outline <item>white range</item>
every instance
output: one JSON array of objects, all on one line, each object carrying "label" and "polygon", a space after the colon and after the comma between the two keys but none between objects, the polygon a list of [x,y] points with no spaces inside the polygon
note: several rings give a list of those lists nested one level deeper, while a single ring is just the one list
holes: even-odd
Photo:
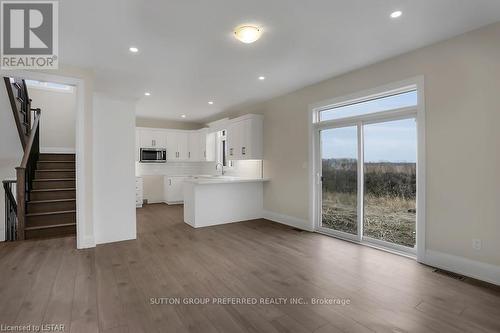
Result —
[{"label": "white range", "polygon": [[257,178],[244,178],[224,176],[201,176],[197,177],[191,177],[184,180],[184,222],[195,228],[229,223],[261,218],[263,209],[263,184],[269,179]]}]

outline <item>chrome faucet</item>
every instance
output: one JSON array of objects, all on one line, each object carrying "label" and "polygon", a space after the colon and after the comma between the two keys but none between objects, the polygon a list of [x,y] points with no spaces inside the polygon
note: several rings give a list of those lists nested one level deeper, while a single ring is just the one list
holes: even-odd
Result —
[{"label": "chrome faucet", "polygon": [[220,163],[220,162],[216,164],[216,172],[218,169],[219,164],[221,167],[221,174],[223,175],[225,174],[224,167],[223,163]]}]

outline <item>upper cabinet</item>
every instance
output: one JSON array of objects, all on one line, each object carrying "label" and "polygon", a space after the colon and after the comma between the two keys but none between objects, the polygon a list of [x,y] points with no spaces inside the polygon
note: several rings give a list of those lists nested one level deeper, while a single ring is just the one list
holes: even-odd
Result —
[{"label": "upper cabinet", "polygon": [[138,162],[140,148],[166,148],[167,154],[167,162],[185,162],[189,161],[194,162],[209,161],[213,162],[217,161],[217,156],[221,152],[223,141],[218,136],[221,130],[226,130],[226,142],[225,144],[228,160],[258,160],[263,159],[263,115],[249,114],[230,120],[226,120],[217,128],[206,128],[198,130],[186,130],[139,128],[136,129],[136,159]]},{"label": "upper cabinet", "polygon": [[145,129],[139,129],[139,140],[141,148],[166,148],[166,134],[163,130]]},{"label": "upper cabinet", "polygon": [[263,159],[263,115],[258,115],[250,114],[231,120],[227,127],[227,135],[228,155],[230,160],[246,160]]},{"label": "upper cabinet", "polygon": [[166,130],[167,152],[167,161],[188,161],[189,159],[188,139],[188,135],[187,131],[177,130]]}]

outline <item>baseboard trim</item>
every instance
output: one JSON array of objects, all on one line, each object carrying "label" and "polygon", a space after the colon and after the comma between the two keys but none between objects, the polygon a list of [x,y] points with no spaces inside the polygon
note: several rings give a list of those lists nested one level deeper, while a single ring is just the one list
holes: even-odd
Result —
[{"label": "baseboard trim", "polygon": [[48,153],[67,154],[76,154],[76,152],[75,148],[59,147],[41,147],[40,150],[41,153]]},{"label": "baseboard trim", "polygon": [[262,213],[262,217],[265,219],[271,220],[271,221],[286,225],[303,230],[309,231],[313,232],[313,228],[310,226],[308,221],[294,217],[265,210]]},{"label": "baseboard trim", "polygon": [[427,265],[446,270],[452,272],[500,286],[500,266],[485,263],[436,251],[432,250],[426,250],[424,260],[421,262]]}]

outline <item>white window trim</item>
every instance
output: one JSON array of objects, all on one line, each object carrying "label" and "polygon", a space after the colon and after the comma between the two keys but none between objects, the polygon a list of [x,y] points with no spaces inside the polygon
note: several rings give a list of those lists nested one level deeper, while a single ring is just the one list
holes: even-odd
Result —
[{"label": "white window trim", "polygon": [[[414,117],[417,122],[417,212],[416,225],[417,239],[415,256],[418,262],[425,261],[426,245],[426,143],[425,118],[425,99],[424,76],[415,77],[347,95],[326,100],[310,105],[309,111],[309,205],[310,227],[317,232],[324,234],[324,230],[318,227],[320,207],[320,202],[318,186],[321,186],[319,169],[322,165],[319,163],[320,153],[319,130],[326,128],[342,127],[351,125],[356,126],[373,122],[403,119]],[[319,122],[319,112],[324,110],[405,92],[418,89],[418,103],[416,107],[402,108],[365,115]],[[381,242],[361,241],[360,237],[347,234],[340,237],[338,233],[334,236],[365,245],[379,248],[382,244]],[[407,255],[397,245],[392,247],[384,247],[381,249],[400,254]],[[358,138],[358,158],[362,153],[362,140]],[[362,180],[358,184],[358,191],[362,190]],[[362,206],[358,201],[358,213]],[[358,136],[363,135],[362,131],[358,130]],[[359,179],[364,175],[358,175]]]}]

